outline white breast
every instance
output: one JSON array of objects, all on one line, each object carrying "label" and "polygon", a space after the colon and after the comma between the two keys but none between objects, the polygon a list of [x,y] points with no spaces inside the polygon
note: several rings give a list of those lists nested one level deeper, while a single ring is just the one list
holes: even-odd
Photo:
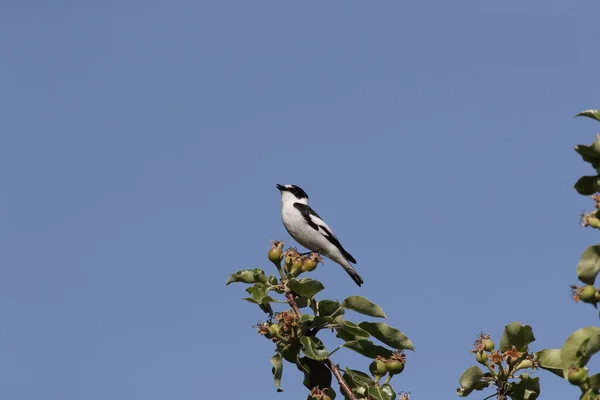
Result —
[{"label": "white breast", "polygon": [[312,251],[324,250],[330,247],[331,245],[328,240],[308,224],[300,212],[292,205],[294,204],[283,204],[282,211],[282,218],[284,226],[288,232],[294,239],[297,242],[304,247]]}]

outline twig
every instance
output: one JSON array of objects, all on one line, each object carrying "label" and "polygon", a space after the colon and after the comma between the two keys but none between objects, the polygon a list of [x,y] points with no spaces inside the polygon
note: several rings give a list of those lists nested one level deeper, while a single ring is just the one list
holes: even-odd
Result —
[{"label": "twig", "polygon": [[296,302],[295,301],[294,296],[290,293],[286,293],[286,295],[287,301],[295,313],[298,319],[302,318],[301,317],[301,313]]},{"label": "twig", "polygon": [[281,279],[285,279],[286,277],[283,270],[282,269],[280,265],[276,264],[275,264],[280,275]]},{"label": "twig", "polygon": [[[340,387],[342,388],[350,400],[357,400],[356,396],[352,392],[350,388],[344,380],[341,375],[338,366],[334,365],[330,358],[328,358],[323,361],[331,371],[336,378]],[[286,298],[289,304],[296,315],[299,320],[302,315],[295,301],[293,294],[289,293],[286,293]]]},{"label": "twig", "polygon": [[498,395],[498,392],[495,393],[489,396],[482,400],[486,400],[490,399],[495,396]]},{"label": "twig", "polygon": [[338,381],[338,382],[340,386],[346,393],[350,400],[357,400],[357,398],[356,397],[347,384],[343,379],[337,366],[332,363],[331,359],[327,358],[325,361],[326,364],[332,372]]},{"label": "twig", "polygon": [[329,353],[330,356],[336,352],[337,351],[344,347],[344,344],[343,344],[339,346],[335,349]]}]

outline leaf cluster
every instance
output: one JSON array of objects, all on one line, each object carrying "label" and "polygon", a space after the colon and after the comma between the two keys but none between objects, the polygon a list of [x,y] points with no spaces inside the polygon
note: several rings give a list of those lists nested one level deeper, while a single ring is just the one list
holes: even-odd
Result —
[{"label": "leaf cluster", "polygon": [[[499,399],[511,398],[515,400],[526,399],[537,399],[540,394],[539,378],[532,378],[528,374],[538,368],[546,370],[566,380],[581,389],[581,400],[600,400],[600,373],[590,375],[586,366],[590,360],[600,349],[600,327],[590,326],[576,330],[566,339],[561,348],[545,349],[531,354],[527,346],[535,340],[531,327],[517,323],[506,325],[500,344],[500,351],[487,352],[477,345],[475,351],[477,361],[488,369],[486,373],[476,366],[466,369],[459,380],[460,387],[457,391],[458,396],[466,396],[473,392],[493,385],[497,389],[494,395]],[[581,215],[581,226],[600,229],[600,161],[600,135],[596,135],[596,139],[591,145],[575,145],[575,151],[594,168],[596,175],[584,176],[578,179],[573,188],[580,194],[591,197],[594,202],[594,210]],[[600,245],[592,245],[584,251],[576,268],[577,278],[585,285],[581,286],[571,285],[572,296],[575,301],[590,304],[596,308],[600,300],[600,290],[594,287],[595,281],[600,269]],[[600,121],[600,110],[586,110],[576,115]],[[524,369],[526,373],[516,374]]]},{"label": "leaf cluster", "polygon": [[[267,258],[275,264],[280,276],[267,276],[263,270],[258,268],[238,271],[230,275],[225,284],[242,283],[249,285],[245,290],[250,296],[243,299],[256,305],[269,316],[266,322],[256,325],[260,334],[274,343],[274,354],[270,359],[274,381],[278,391],[282,391],[281,384],[284,361],[295,365],[304,375],[303,385],[310,391],[309,399],[335,399],[336,393],[332,387],[332,381],[335,374],[345,399],[359,399],[394,400],[397,395],[389,380],[404,369],[405,350],[414,350],[413,344],[404,333],[384,322],[368,320],[353,322],[347,318],[347,311],[374,318],[385,319],[386,315],[379,305],[362,296],[349,296],[342,301],[327,299],[318,300],[315,296],[325,289],[323,282],[299,275],[315,270],[314,264],[305,269],[305,264],[319,258],[314,255],[305,258],[293,249],[282,252],[283,242],[274,242]],[[331,361],[331,355],[342,349],[348,349],[358,353],[371,360],[376,360],[390,366],[390,373],[370,375],[357,369],[345,368],[341,370]],[[326,332],[333,332],[341,342],[337,348],[329,350],[318,336]],[[281,305],[285,310],[274,312]],[[379,381],[387,374],[387,379],[383,382]]]}]

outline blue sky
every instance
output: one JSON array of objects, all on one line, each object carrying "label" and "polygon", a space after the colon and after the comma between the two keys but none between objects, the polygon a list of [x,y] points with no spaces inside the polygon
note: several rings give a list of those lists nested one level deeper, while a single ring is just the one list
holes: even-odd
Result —
[{"label": "blue sky", "polygon": [[[597,49],[599,3],[590,1],[340,2],[56,1],[6,1],[0,14],[0,183],[0,263],[0,394],[7,399],[143,400],[224,398],[297,399],[307,395],[295,366],[284,366],[284,393],[275,393],[270,371],[271,343],[257,336],[252,326],[265,316],[242,300],[243,286],[223,286],[229,273],[244,268],[270,268],[265,256],[272,238],[292,243],[280,222],[277,183],[294,183],[308,191],[312,204],[333,227],[346,248],[356,257],[365,285],[359,290],[338,266],[327,261],[313,276],[324,281],[329,299],[361,294],[383,306],[391,324],[406,332],[417,348],[395,388],[412,391],[414,399],[453,398],[461,371],[475,363],[468,350],[481,329],[498,339],[504,325],[515,320],[532,325],[538,340],[532,348],[558,347],[575,328],[598,323],[594,310],[570,301],[568,284],[576,282],[574,268],[582,251],[597,240],[595,232],[578,227],[578,213],[592,205],[571,188],[577,177],[592,171],[572,149],[576,143],[590,143],[599,125],[571,116],[582,109],[599,107],[596,80],[600,58]],[[577,389],[541,371],[543,399],[574,398]],[[334,361],[364,369],[368,360],[341,350]]]}]

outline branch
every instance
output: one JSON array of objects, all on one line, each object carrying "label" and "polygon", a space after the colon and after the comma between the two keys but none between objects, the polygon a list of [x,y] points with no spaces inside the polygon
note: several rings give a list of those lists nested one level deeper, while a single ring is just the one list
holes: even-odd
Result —
[{"label": "branch", "polygon": [[295,301],[294,296],[290,293],[286,293],[286,295],[287,301],[295,313],[298,319],[298,321],[301,317],[301,313]]},{"label": "branch", "polygon": [[488,400],[497,395],[498,395],[498,392],[495,393],[483,399],[484,400]]},{"label": "branch", "polygon": [[333,363],[330,358],[326,358],[325,363],[332,372],[338,381],[338,382],[340,386],[348,396],[350,400],[357,400],[356,396],[353,394],[351,390],[347,384],[343,379],[340,373],[338,366],[333,364]]},{"label": "branch", "polygon": [[[356,396],[352,392],[350,388],[347,384],[343,379],[340,373],[338,366],[334,365],[330,358],[328,358],[323,361],[331,371],[337,380],[340,387],[346,394],[350,400],[357,400]],[[286,293],[286,297],[287,301],[296,315],[299,321],[302,315],[299,309],[292,293]]]}]

